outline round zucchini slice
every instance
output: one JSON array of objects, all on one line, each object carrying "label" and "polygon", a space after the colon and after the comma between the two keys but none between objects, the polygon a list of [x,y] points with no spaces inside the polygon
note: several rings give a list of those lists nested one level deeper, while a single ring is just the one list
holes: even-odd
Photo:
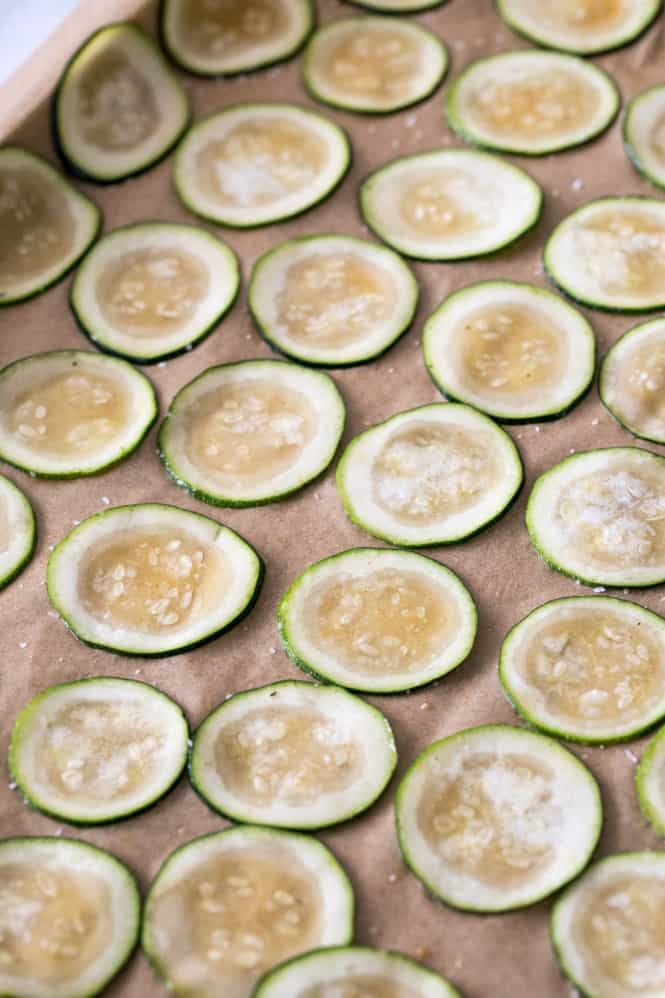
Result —
[{"label": "round zucchini slice", "polygon": [[358,435],[348,445],[337,468],[337,486],[348,517],[365,531],[391,543],[404,546],[425,546],[457,542],[473,535],[501,516],[513,501],[522,486],[523,469],[519,453],[511,438],[491,420],[476,410],[464,405],[441,403],[423,406],[400,413]]},{"label": "round zucchini slice", "polygon": [[26,150],[6,145],[0,152],[0,307],[16,303],[41,293],[61,279],[77,262],[95,239],[101,224],[101,212],[95,204],[74,187],[47,161]]},{"label": "round zucchini slice", "polygon": [[420,102],[432,94],[442,81],[447,68],[448,56],[445,46],[436,35],[416,22],[378,16],[339,18],[318,29],[310,40],[305,54],[303,70],[305,85],[312,96],[326,104],[346,110],[372,114],[393,112]]},{"label": "round zucchini slice", "polygon": [[659,835],[665,836],[665,726],[656,733],[649,743],[637,767],[635,776],[637,794],[640,807],[644,815]]},{"label": "round zucchini slice", "polygon": [[300,49],[313,27],[314,13],[312,0],[246,0],[242,3],[211,4],[205,0],[164,0],[161,10],[161,32],[164,45],[171,58],[185,70],[202,76],[229,75],[257,70],[290,58]]},{"label": "round zucchini slice", "polygon": [[78,176],[100,183],[114,183],[149,169],[170,151],[189,123],[190,109],[186,93],[153,40],[135,23],[118,22],[101,28],[85,41],[65,68],[55,95],[53,117],[56,141],[64,161]]},{"label": "round zucchini slice", "polygon": [[578,146],[591,140],[606,130],[619,112],[620,96],[615,83],[606,72],[586,60],[558,53],[529,50],[503,53],[474,61],[464,69],[448,92],[446,100],[447,117],[450,127],[466,140],[487,148],[523,155],[539,156]]},{"label": "round zucchini slice", "polygon": [[660,84],[635,96],[627,105],[623,121],[623,138],[626,151],[636,168],[644,177],[660,188],[665,188],[665,84]]},{"label": "round zucchini slice", "polygon": [[124,459],[140,445],[157,416],[157,402],[151,382],[127,362],[88,351],[60,350],[33,355],[17,360],[0,371],[0,458],[34,475],[53,478],[78,477],[97,473]]},{"label": "round zucchini slice", "polygon": [[498,13],[512,29],[539,45],[582,55],[590,55],[608,51],[627,45],[638,37],[655,19],[661,7],[661,0],[561,0],[553,5],[547,0],[497,0]]},{"label": "round zucchini slice", "polygon": [[386,248],[351,236],[330,234],[289,240],[268,251],[255,262],[248,291],[249,307],[261,333],[271,346],[298,361],[319,366],[348,366],[369,361],[384,353],[410,326],[418,304],[419,287],[409,267],[397,254]]},{"label": "round zucchini slice", "polygon": [[172,401],[159,433],[160,454],[167,470],[177,483],[201,500],[217,506],[252,506],[276,501],[300,489],[320,475],[332,462],[344,428],[346,411],[343,399],[331,378],[322,372],[309,370],[283,361],[257,360],[221,365],[207,369],[180,390]]},{"label": "round zucchini slice", "polygon": [[663,923],[665,919],[665,853],[645,851],[623,853],[609,856],[593,864],[579,880],[568,888],[554,906],[551,915],[551,937],[554,950],[564,973],[590,998],[663,998],[665,994],[665,970],[663,962]]},{"label": "round zucchini slice", "polygon": [[622,587],[645,587],[665,582],[665,458],[640,448],[618,447],[578,453],[565,459],[541,475],[535,482],[526,508],[526,523],[533,545],[546,563],[555,569],[588,585]]},{"label": "round zucchini slice", "polygon": [[401,692],[422,686],[450,672],[468,658],[476,636],[477,612],[471,596],[458,577],[448,568],[434,560],[412,552],[358,547],[327,558],[309,567],[294,581],[278,607],[279,630],[289,655],[299,667],[323,680],[364,692],[377,693]]},{"label": "round zucchini slice", "polygon": [[370,995],[374,998],[460,998],[458,992],[444,979],[421,964],[398,952],[373,949],[360,946],[323,948],[288,961],[263,976],[251,998],[318,998],[325,995],[343,996]]},{"label": "round zucchini slice", "polygon": [[501,912],[537,903],[578,875],[588,862],[598,840],[602,823],[602,806],[599,788],[590,771],[571,753],[553,739],[511,725],[490,725],[464,730],[432,744],[419,755],[403,777],[396,796],[397,834],[404,861],[430,892],[450,906],[470,911]]},{"label": "round zucchini slice", "polygon": [[174,179],[177,193],[186,208],[205,219],[234,228],[247,228],[268,224],[296,216],[323,200],[337,187],[349,168],[351,156],[350,144],[344,131],[332,121],[310,110],[294,105],[275,103],[258,103],[232,106],[197,123],[187,134],[176,154]]},{"label": "round zucchini slice", "polygon": [[75,635],[86,644],[132,655],[167,655],[183,651],[222,633],[248,612],[258,594],[263,575],[263,564],[253,548],[232,530],[207,517],[172,506],[153,503],[110,508],[88,518],[70,532],[53,550],[47,566],[47,591],[52,604]]},{"label": "round zucchini slice", "polygon": [[502,645],[499,666],[499,676],[505,693],[518,712],[529,722],[548,733],[574,741],[605,744],[638,736],[665,716],[665,619],[631,602],[607,597],[594,596],[557,599],[536,608],[510,630]]},{"label": "round zucchini slice", "polygon": [[0,895],[2,902],[0,949],[0,993],[24,998],[88,998],[101,992],[127,961],[135,945],[139,931],[140,897],[134,877],[118,859],[95,846],[76,840],[57,837],[19,837],[0,840]]},{"label": "round zucchini slice", "polygon": [[552,281],[568,295],[589,307],[610,311],[639,312],[665,308],[665,202],[636,196],[597,199],[582,207],[563,220],[552,232],[545,247],[544,260],[545,268]]},{"label": "round zucchini slice", "polygon": [[369,175],[360,188],[360,207],[365,222],[382,240],[405,256],[423,260],[450,261],[483,256],[497,251],[511,244],[536,225],[540,217],[543,197],[540,187],[523,171],[491,154],[467,149],[448,149],[399,158]]},{"label": "round zucchini slice", "polygon": [[662,391],[665,386],[665,321],[661,318],[634,327],[616,341],[605,357],[601,366],[599,378],[599,394],[604,405],[620,424],[636,436],[656,443],[665,444],[665,398]]},{"label": "round zucchini slice", "polygon": [[237,694],[214,710],[202,723],[194,736],[190,767],[191,780],[196,790],[210,806],[235,821],[301,829],[317,829],[344,821],[369,808],[385,790],[398,761],[393,735],[387,719],[375,708],[345,690],[296,681],[283,681]]},{"label": "round zucchini slice", "polygon": [[358,7],[388,14],[410,14],[422,12],[441,6],[447,1],[445,0],[348,0],[346,1]]},{"label": "round zucchini slice", "polygon": [[36,542],[36,520],[31,506],[25,495],[5,476],[0,475],[0,589],[6,586],[16,577],[29,561],[33,554]]},{"label": "round zucchini slice", "polygon": [[351,885],[344,871],[328,849],[312,837],[271,829],[242,826],[198,838],[178,849],[167,858],[152,883],[147,896],[142,931],[142,948],[158,973],[176,994],[249,996],[258,978],[277,963],[314,948],[348,944],[352,936],[354,900]]},{"label": "round zucchini slice", "polygon": [[28,804],[45,813],[75,824],[98,824],[128,817],[151,806],[171,789],[185,769],[188,752],[188,724],[180,707],[167,696],[149,685],[133,680],[99,677],[51,686],[32,699],[19,714],[12,733],[9,761],[12,777]]},{"label": "round zucchini slice", "polygon": [[569,410],[591,386],[595,371],[595,337],[590,324],[579,312],[557,296],[535,286],[501,280],[482,282],[462,289],[448,296],[425,323],[422,342],[425,364],[434,382],[448,398],[465,402],[501,421],[524,421],[559,417]]}]

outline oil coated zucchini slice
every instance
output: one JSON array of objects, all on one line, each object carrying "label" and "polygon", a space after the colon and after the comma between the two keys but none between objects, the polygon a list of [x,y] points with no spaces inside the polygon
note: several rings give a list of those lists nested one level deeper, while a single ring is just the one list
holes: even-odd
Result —
[{"label": "oil coated zucchini slice", "polygon": [[663,393],[665,386],[665,321],[661,318],[633,327],[615,342],[605,357],[601,366],[599,378],[599,394],[604,405],[617,420],[635,436],[661,444],[665,444],[665,397]]},{"label": "oil coated zucchini slice", "polygon": [[656,17],[661,7],[661,0],[561,0],[555,3],[545,0],[496,0],[499,14],[513,30],[540,45],[583,55],[597,54],[627,45],[640,35]]},{"label": "oil coated zucchini slice", "polygon": [[19,713],[12,733],[9,761],[12,777],[28,804],[48,814],[76,824],[97,824],[125,818],[152,805],[170,790],[185,769],[188,752],[188,724],[180,707],[166,695],[145,683],[119,678],[97,677],[52,686],[39,693]]},{"label": "oil coated zucchini slice", "polygon": [[418,304],[419,292],[418,284],[407,264],[395,253],[387,248],[351,236],[328,234],[288,240],[268,251],[254,265],[248,291],[249,307],[261,333],[271,346],[298,361],[319,366],[347,366],[366,362],[385,352],[409,327]]},{"label": "oil coated zucchini slice", "polygon": [[0,475],[0,590],[10,583],[26,565],[32,556],[36,541],[36,520],[31,506],[25,495],[6,476]]},{"label": "oil coated zucchini slice", "polygon": [[502,421],[522,421],[560,417],[579,400],[592,383],[595,370],[595,338],[590,324],[579,312],[557,296],[535,286],[501,280],[482,282],[462,289],[448,296],[425,323],[422,342],[425,364],[434,382],[448,398],[465,402]]},{"label": "oil coated zucchini slice", "polygon": [[378,16],[339,18],[319,28],[309,41],[304,59],[303,73],[306,87],[314,98],[334,107],[371,114],[392,112],[419,102],[434,92],[444,77],[448,62],[447,50],[439,37],[416,22]]},{"label": "oil coated zucchini slice", "polygon": [[656,614],[626,600],[595,596],[556,599],[537,607],[510,630],[502,645],[499,666],[499,675],[505,693],[518,712],[531,724],[551,734],[571,740],[603,744],[635,737],[665,717],[665,620]]},{"label": "oil coated zucchini slice", "polygon": [[151,886],[146,900],[141,945],[154,968],[176,994],[213,998],[221,994],[234,998],[249,998],[257,979],[267,970],[290,957],[320,947],[349,944],[352,935],[354,901],[350,881],[332,853],[313,837],[254,826],[241,826],[198,838],[177,849],[166,859]]},{"label": "oil coated zucchini slice", "polygon": [[663,125],[665,118],[665,84],[659,84],[635,96],[627,105],[623,121],[623,139],[627,154],[639,172],[656,186],[665,189],[665,129]]},{"label": "oil coated zucchini slice", "polygon": [[369,693],[403,692],[426,684],[453,670],[467,658],[474,643],[477,627],[477,610],[470,594],[458,577],[443,564],[412,552],[358,547],[319,561],[304,571],[292,584],[278,607],[279,629],[288,653],[300,668],[326,681]]},{"label": "oil coated zucchini slice", "polygon": [[511,725],[488,725],[464,730],[430,745],[417,757],[403,778],[396,796],[397,835],[404,860],[429,891],[449,905],[469,911],[500,912],[530,905],[547,897],[584,869],[597,843],[602,823],[602,807],[599,789],[590,771],[571,753],[553,739]]},{"label": "oil coated zucchini slice", "polygon": [[344,428],[345,408],[343,399],[331,378],[325,373],[306,369],[283,361],[257,360],[221,365],[207,369],[180,390],[172,401],[159,433],[160,454],[168,472],[179,484],[203,501],[220,506],[249,506],[276,501],[300,489],[320,475],[332,461]]},{"label": "oil coated zucchini slice", "polygon": [[517,495],[523,480],[523,469],[519,453],[511,438],[490,419],[469,406],[451,403],[426,405],[400,413],[358,435],[348,445],[337,468],[337,487],[348,517],[364,530],[390,543],[406,546],[425,546],[460,541],[483,529],[503,514]]},{"label": "oil coated zucchini slice", "polygon": [[640,807],[644,815],[659,835],[665,836],[665,727],[662,727],[650,741],[636,769],[635,777],[637,794]]},{"label": "oil coated zucchini slice", "polygon": [[567,889],[554,905],[551,915],[551,938],[555,954],[565,974],[588,998],[663,998],[665,994],[665,972],[663,962],[662,926],[665,919],[665,853],[644,851],[623,853],[609,856],[593,864],[578,881]]},{"label": "oil coated zucchini slice", "polygon": [[34,475],[55,478],[78,477],[97,473],[124,459],[140,445],[157,416],[157,403],[154,390],[149,380],[127,362],[88,351],[60,350],[33,355],[17,360],[0,371],[0,458]]},{"label": "oil coated zucchini slice", "polygon": [[336,188],[348,170],[351,154],[349,142],[343,130],[331,120],[297,105],[274,103],[259,103],[232,106],[197,123],[180,144],[175,158],[174,179],[177,193],[186,207],[203,218],[234,228],[245,228],[264,225],[296,216],[323,200]]},{"label": "oil coated zucchini slice", "polygon": [[167,505],[148,503],[109,508],[84,520],[57,545],[50,556],[47,569],[47,588],[50,601],[77,638],[88,644],[131,655],[171,655],[215,637],[238,621],[253,605],[263,577],[263,564],[253,548],[238,534],[208,517]]},{"label": "oil coated zucchini slice", "polygon": [[190,112],[187,94],[153,41],[138,25],[128,22],[118,22],[98,29],[78,50],[65,68],[54,98],[53,120],[58,148],[67,165],[76,173],[86,179],[102,183],[112,183],[147,170],[169,152],[188,124]]},{"label": "oil coated zucchini slice", "polygon": [[360,188],[360,207],[365,222],[382,240],[405,256],[432,261],[456,260],[483,256],[509,246],[537,224],[542,210],[542,190],[525,172],[489,153],[457,148],[414,155],[397,159],[369,175]]},{"label": "oil coated zucchini slice", "polygon": [[296,681],[283,681],[237,694],[210,713],[194,734],[189,775],[195,788],[210,806],[236,821],[300,829],[316,829],[345,821],[370,807],[383,792],[395,770],[397,755],[392,731],[386,718],[374,707],[342,689]]},{"label": "oil coated zucchini slice", "polygon": [[123,863],[107,852],[84,842],[60,837],[20,837],[0,840],[0,897],[2,901],[2,936],[0,940],[0,993],[24,998],[89,998],[100,993],[126,962],[135,945],[139,931],[140,898],[134,877]]},{"label": "oil coated zucchini slice", "polygon": [[164,0],[161,10],[161,30],[163,43],[170,57],[184,69],[202,76],[229,75],[256,70],[289,58],[300,49],[313,27],[314,13],[312,0],[246,0],[242,3],[210,3],[205,0]]},{"label": "oil coated zucchini slice", "polygon": [[18,302],[39,294],[58,281],[74,266],[96,237],[101,223],[101,212],[93,202],[75,188],[47,161],[27,150],[11,146],[0,148],[0,307]]},{"label": "oil coated zucchini slice", "polygon": [[381,13],[392,14],[410,14],[422,12],[441,6],[447,1],[445,0],[346,0],[355,6]]},{"label": "oil coated zucchini slice", "polygon": [[450,127],[468,141],[487,148],[530,156],[544,155],[587,143],[609,127],[619,111],[620,96],[615,83],[607,73],[588,61],[559,53],[533,50],[508,52],[477,60],[467,66],[449,89],[446,100],[447,117]]},{"label": "oil coated zucchini slice", "polygon": [[665,202],[636,196],[599,198],[583,206],[564,219],[552,232],[545,247],[544,258],[545,269],[553,282],[574,299],[590,307],[610,311],[639,312],[665,308]]},{"label": "oil coated zucchini slice", "polygon": [[665,458],[641,448],[625,447],[578,452],[542,474],[535,482],[526,508],[526,523],[533,545],[545,562],[558,571],[591,585],[622,587],[645,587],[665,582]]}]

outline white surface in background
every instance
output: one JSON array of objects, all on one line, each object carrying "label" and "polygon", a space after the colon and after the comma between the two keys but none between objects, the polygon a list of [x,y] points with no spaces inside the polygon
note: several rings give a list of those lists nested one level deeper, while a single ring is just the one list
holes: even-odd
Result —
[{"label": "white surface in background", "polygon": [[57,27],[60,22],[79,4],[79,0],[0,0],[0,83],[4,82]]}]

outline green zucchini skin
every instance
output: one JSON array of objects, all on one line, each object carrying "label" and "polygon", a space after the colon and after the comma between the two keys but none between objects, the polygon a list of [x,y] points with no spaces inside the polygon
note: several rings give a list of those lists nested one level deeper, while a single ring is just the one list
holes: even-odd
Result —
[{"label": "green zucchini skin", "polygon": [[[631,327],[614,342],[601,361],[598,376],[598,391],[600,400],[605,409],[619,425],[633,436],[640,440],[661,445],[665,443],[665,439],[647,435],[628,423],[607,401],[605,381],[609,364],[613,357],[613,352],[618,345],[628,341],[635,336],[639,336],[642,330],[648,326],[658,324],[662,320],[656,319]],[[665,340],[665,324],[663,330]]]},{"label": "green zucchini skin", "polygon": [[648,88],[637,94],[626,103],[622,125],[622,138],[625,151],[630,161],[638,173],[656,187],[660,189],[665,189],[665,176],[659,177],[649,170],[643,162],[631,135],[632,113],[642,100],[665,90],[665,85],[661,83]]},{"label": "green zucchini skin", "polygon": [[0,591],[14,581],[32,559],[36,548],[38,537],[38,531],[37,522],[34,510],[26,495],[10,480],[0,474],[0,480],[3,484],[8,483],[15,492],[19,494],[24,504],[24,510],[28,514],[29,526],[28,542],[22,555],[4,575],[0,577]]}]

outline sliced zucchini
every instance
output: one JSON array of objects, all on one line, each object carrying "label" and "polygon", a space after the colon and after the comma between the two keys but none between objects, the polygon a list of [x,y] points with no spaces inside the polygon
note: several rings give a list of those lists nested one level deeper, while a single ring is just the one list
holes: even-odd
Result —
[{"label": "sliced zucchini", "polygon": [[525,172],[489,153],[455,148],[400,158],[370,174],[360,187],[360,209],[366,224],[386,243],[407,257],[434,261],[458,260],[482,256],[495,252],[511,244],[536,225],[540,217],[543,197],[541,189]]},{"label": "sliced zucchini", "polygon": [[314,13],[312,0],[245,0],[241,2],[211,3],[207,0],[164,0],[161,9],[161,32],[164,45],[171,58],[185,70],[202,76],[229,75],[256,70],[290,58],[300,49],[313,27]]},{"label": "sliced zucchini", "polygon": [[665,188],[665,84],[660,84],[642,92],[628,102],[623,121],[623,140],[628,155],[639,172],[656,186]]},{"label": "sliced zucchini", "polygon": [[398,255],[385,247],[349,236],[331,234],[298,238],[281,243],[261,256],[254,265],[248,291],[249,308],[261,333],[271,346],[296,360],[319,366],[347,366],[370,361],[384,352],[409,328],[418,304],[419,287],[409,267]]},{"label": "sliced zucchini", "polygon": [[358,946],[324,948],[291,959],[266,974],[260,981],[251,998],[327,998],[354,998],[358,996],[377,998],[459,998],[458,992],[444,979],[421,964],[401,953]]},{"label": "sliced zucchini", "polygon": [[194,736],[189,773],[194,787],[210,806],[236,821],[290,828],[315,829],[345,821],[370,807],[387,787],[398,760],[391,726],[380,711],[344,690],[297,681],[282,681],[238,694],[215,709],[202,723]]},{"label": "sliced zucchini", "polygon": [[502,645],[499,666],[499,676],[505,693],[518,712],[529,722],[548,733],[571,740],[604,744],[637,736],[665,716],[665,619],[629,601],[595,596],[557,599],[536,608],[510,630]]},{"label": "sliced zucchini", "polygon": [[426,405],[400,413],[358,435],[347,445],[337,468],[337,486],[348,517],[365,531],[391,543],[406,546],[426,546],[460,541],[483,529],[503,514],[519,492],[523,479],[523,469],[519,453],[511,438],[490,419],[468,406],[450,403]]},{"label": "sliced zucchini", "polygon": [[93,202],[74,187],[47,161],[26,150],[10,146],[0,147],[0,307],[16,303],[41,293],[58,281],[74,266],[96,237],[101,224],[101,212]]},{"label": "sliced zucchini", "polygon": [[278,607],[278,624],[288,653],[300,668],[324,680],[364,692],[379,693],[400,692],[422,686],[450,672],[468,658],[477,630],[477,611],[471,596],[458,577],[448,567],[413,552],[357,547],[310,565],[292,584]]},{"label": "sliced zucchini", "polygon": [[601,400],[610,413],[628,430],[636,436],[656,443],[665,444],[665,397],[662,392],[665,387],[665,321],[661,318],[634,327],[617,340],[606,355],[600,368],[599,389]]},{"label": "sliced zucchini", "polygon": [[248,997],[261,974],[283,960],[313,948],[349,944],[352,935],[354,902],[351,885],[342,867],[326,847],[310,836],[243,825],[193,840],[169,855],[152,883],[147,897],[142,932],[142,947],[155,969],[175,993],[211,998],[220,995],[236,998]]},{"label": "sliced zucchini", "polygon": [[0,841],[0,993],[24,998],[88,998],[101,992],[127,961],[135,945],[139,930],[140,898],[135,879],[124,864],[107,852],[87,843],[60,837],[16,837]]},{"label": "sliced zucchini", "polygon": [[259,103],[232,106],[197,123],[185,137],[176,154],[174,178],[177,194],[190,211],[208,220],[234,228],[245,228],[264,225],[296,216],[323,200],[337,187],[349,168],[351,153],[347,136],[337,124],[310,110],[294,105],[275,103]]},{"label": "sliced zucchini", "polygon": [[448,52],[439,37],[416,22],[378,16],[339,18],[319,28],[310,39],[304,58],[303,72],[305,85],[312,96],[326,104],[351,111],[374,114],[392,112],[420,102],[434,92],[443,79],[448,65]]},{"label": "sliced zucchini", "polygon": [[463,401],[502,421],[522,421],[560,417],[581,398],[591,385],[595,371],[595,337],[590,324],[579,312],[560,298],[538,287],[504,280],[482,282],[462,289],[448,296],[425,323],[422,342],[425,364],[434,382],[448,398]]},{"label": "sliced zucchini", "polygon": [[0,458],[34,475],[55,478],[77,477],[97,473],[124,459],[140,445],[157,416],[157,402],[153,386],[146,377],[125,361],[86,351],[60,350],[33,355],[17,360],[0,371]]},{"label": "sliced zucchini", "polygon": [[636,196],[600,198],[583,206],[563,220],[552,232],[545,247],[544,260],[546,271],[555,284],[574,299],[591,307],[610,311],[641,312],[665,307],[665,202]]},{"label": "sliced zucchini", "polygon": [[447,0],[346,0],[355,6],[379,12],[397,14],[407,13],[412,14],[426,11],[443,5]]},{"label": "sliced zucchini", "polygon": [[333,460],[345,424],[345,404],[337,388],[328,375],[281,361],[257,360],[221,365],[207,369],[182,388],[172,401],[159,433],[160,454],[167,470],[177,483],[203,501],[220,506],[248,506],[276,501],[298,490],[319,476]]},{"label": "sliced zucchini", "polygon": [[567,458],[540,476],[535,482],[526,508],[526,523],[533,545],[546,563],[558,571],[593,586],[640,587],[655,585],[665,581],[665,458],[640,448],[618,447],[581,452]]},{"label": "sliced zucchini", "polygon": [[29,561],[33,554],[36,542],[36,520],[31,506],[25,495],[5,476],[0,475],[0,589],[6,586],[16,577]]},{"label": "sliced zucchini", "polygon": [[546,47],[586,55],[598,54],[624,46],[636,39],[653,22],[661,8],[661,0],[557,0],[556,4],[548,0],[496,0],[499,14],[513,30],[536,43]]},{"label": "sliced zucchini", "polygon": [[508,52],[476,60],[466,67],[449,90],[445,101],[449,126],[466,140],[487,148],[530,156],[545,155],[586,143],[606,130],[619,112],[620,96],[614,80],[604,71],[590,62],[573,56],[552,52],[529,50]]},{"label": "sliced zucchini", "polygon": [[229,628],[251,609],[263,577],[263,564],[253,548],[238,534],[208,517],[168,505],[150,503],[109,508],[80,522],[53,550],[47,566],[47,587],[49,599],[73,633],[86,644],[132,655],[171,655],[201,643]]},{"label": "sliced zucchini", "polygon": [[663,925],[665,918],[665,853],[644,851],[623,853],[606,857],[592,865],[586,873],[560,897],[551,912],[551,937],[554,950],[564,972],[589,998],[662,998],[665,994],[665,969],[663,939]]},{"label": "sliced zucchini", "polygon": [[66,66],[55,94],[53,120],[58,148],[67,165],[77,174],[88,180],[104,183],[120,181],[150,168],[170,151],[189,123],[190,109],[186,92],[153,40],[135,23],[118,22],[103,27],[86,40]]},{"label": "sliced zucchini", "polygon": [[28,804],[50,815],[78,824],[97,824],[125,818],[152,805],[170,790],[185,769],[188,752],[188,723],[180,707],[166,695],[148,684],[126,679],[99,677],[51,686],[32,699],[19,713],[12,734],[9,759],[11,775]]},{"label": "sliced zucchini", "polygon": [[462,731],[429,745],[416,759],[404,775],[396,796],[397,834],[404,861],[430,892],[453,907],[471,911],[500,912],[530,905],[542,900],[580,873],[587,863],[598,840],[602,823],[602,807],[599,789],[590,771],[571,753],[553,739],[511,725],[487,725]]},{"label": "sliced zucchini", "polygon": [[659,835],[665,836],[665,726],[656,733],[649,743],[636,769],[635,777],[638,800],[642,812]]}]

